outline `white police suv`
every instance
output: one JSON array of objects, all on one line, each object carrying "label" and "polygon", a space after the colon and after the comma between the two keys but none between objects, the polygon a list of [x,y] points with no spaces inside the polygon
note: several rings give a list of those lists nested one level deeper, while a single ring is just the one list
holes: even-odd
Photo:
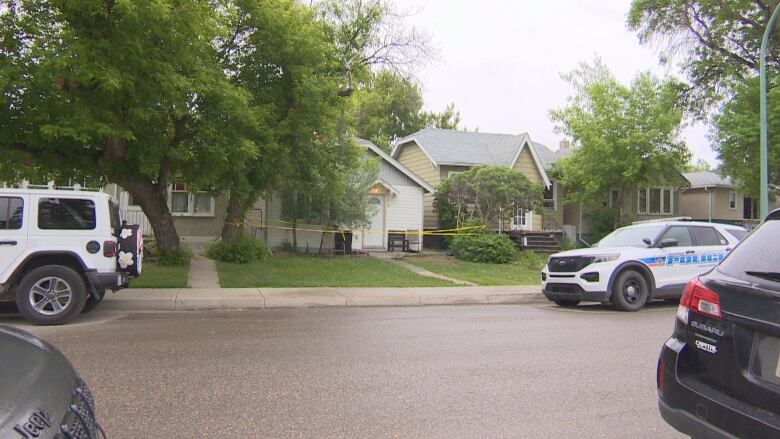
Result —
[{"label": "white police suv", "polygon": [[686,285],[691,278],[708,271],[724,258],[749,232],[738,226],[688,221],[680,218],[639,222],[616,230],[590,248],[562,252],[552,255],[541,274],[543,293],[548,299],[561,306],[568,307],[575,306],[582,301],[611,303],[620,310],[633,311],[641,309],[650,299],[680,298]]}]

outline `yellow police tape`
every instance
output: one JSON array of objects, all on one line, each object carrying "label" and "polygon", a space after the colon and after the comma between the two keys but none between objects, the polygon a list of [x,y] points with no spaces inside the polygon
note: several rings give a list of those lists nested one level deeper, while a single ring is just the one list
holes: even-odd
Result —
[{"label": "yellow police tape", "polygon": [[[476,235],[476,233],[458,233],[465,231],[474,231],[484,229],[486,225],[480,225],[476,226],[472,226],[449,229],[427,230],[420,231],[423,236],[469,236]],[[347,230],[342,229],[317,229],[301,227],[275,226],[268,226],[248,224],[253,227],[260,228],[303,231],[322,233],[344,234]],[[387,229],[360,229],[355,231],[367,234],[385,234],[390,231]],[[285,221],[273,221],[284,224],[293,224],[293,223]]]}]

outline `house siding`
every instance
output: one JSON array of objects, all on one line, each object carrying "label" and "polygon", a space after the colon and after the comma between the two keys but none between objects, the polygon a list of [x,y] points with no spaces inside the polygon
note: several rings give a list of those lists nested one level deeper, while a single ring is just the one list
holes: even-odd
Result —
[{"label": "house siding", "polygon": [[688,216],[694,219],[706,221],[710,219],[710,194],[712,194],[712,221],[741,221],[743,218],[743,213],[744,197],[737,192],[735,209],[729,209],[729,195],[731,189],[723,187],[717,187],[706,190],[702,188],[691,188],[681,193],[681,215]]},{"label": "house siding", "polygon": [[[532,181],[544,184],[544,179],[538,167],[528,146],[529,145],[524,145],[514,165],[513,169],[522,173]],[[533,215],[531,231],[541,231],[543,224],[543,216],[535,212]],[[559,218],[562,222],[562,212],[559,216],[557,211],[550,211],[550,214],[555,218]]]},{"label": "house siding", "polygon": [[[437,187],[441,181],[441,170],[434,166],[422,150],[417,144],[412,142],[401,145],[398,156],[398,161],[433,187]],[[433,207],[433,194],[426,193],[424,196],[424,217],[423,221],[425,229],[437,229],[439,226],[438,217]]]}]

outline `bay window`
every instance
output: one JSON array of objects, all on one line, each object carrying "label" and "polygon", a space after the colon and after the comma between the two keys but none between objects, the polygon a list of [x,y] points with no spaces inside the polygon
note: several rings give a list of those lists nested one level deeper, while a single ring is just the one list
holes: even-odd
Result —
[{"label": "bay window", "polygon": [[637,212],[640,214],[663,215],[672,214],[673,208],[672,189],[667,187],[656,187],[650,188],[639,189],[637,197],[638,203],[638,208]]}]

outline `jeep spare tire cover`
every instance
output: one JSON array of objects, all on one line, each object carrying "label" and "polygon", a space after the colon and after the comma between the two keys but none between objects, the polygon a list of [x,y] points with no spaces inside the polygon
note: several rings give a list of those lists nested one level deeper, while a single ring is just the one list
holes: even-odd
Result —
[{"label": "jeep spare tire cover", "polygon": [[139,276],[142,270],[143,248],[143,243],[142,232],[139,225],[125,225],[120,226],[119,233],[119,242],[117,256],[117,262],[119,269],[133,276]]}]

